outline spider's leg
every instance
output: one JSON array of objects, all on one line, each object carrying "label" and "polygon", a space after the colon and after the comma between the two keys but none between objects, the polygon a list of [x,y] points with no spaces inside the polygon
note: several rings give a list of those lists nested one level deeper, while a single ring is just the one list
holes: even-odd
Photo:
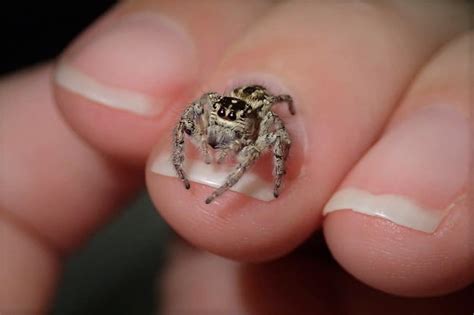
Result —
[{"label": "spider's leg", "polygon": [[295,115],[296,112],[295,111],[293,100],[291,96],[289,95],[284,94],[282,95],[274,96],[272,99],[272,103],[276,103],[285,102],[288,104],[289,112],[293,115]]},{"label": "spider's leg", "polygon": [[233,171],[226,179],[225,183],[216,190],[206,199],[206,203],[208,204],[221,195],[238,182],[243,175],[248,169],[261,155],[267,148],[272,147],[274,156],[274,168],[273,172],[275,177],[274,184],[274,196],[278,197],[283,177],[286,172],[285,164],[291,143],[289,135],[282,121],[277,115],[270,111],[265,115],[260,124],[259,135],[254,143],[243,147],[238,156],[240,162]]},{"label": "spider's leg", "polygon": [[261,152],[255,145],[251,145],[244,148],[239,154],[240,163],[236,166],[232,173],[227,176],[225,183],[213,192],[205,201],[206,205],[210,203],[216,198],[221,195],[238,182],[243,175],[252,164],[260,157]]},{"label": "spider's leg", "polygon": [[273,165],[274,187],[273,194],[276,199],[279,195],[279,191],[283,178],[286,173],[286,168],[285,164],[291,143],[289,135],[282,120],[274,113],[270,111],[265,115],[260,124],[259,136],[256,142],[260,144],[260,146],[265,148],[272,147],[273,155]]},{"label": "spider's leg", "polygon": [[[213,101],[213,99],[219,96],[215,93],[208,93],[203,95],[200,99],[194,102],[186,108],[174,130],[173,139],[172,162],[178,176],[183,182],[187,190],[191,187],[188,179],[187,179],[183,169],[184,157],[184,143],[185,133],[196,140],[200,141],[201,143],[204,136],[207,119],[205,116],[205,105]],[[207,154],[207,146],[205,152]]]},{"label": "spider's leg", "polygon": [[277,124],[276,129],[273,134],[274,140],[272,144],[273,148],[273,158],[274,166],[273,170],[274,182],[274,189],[273,193],[275,198],[279,197],[279,192],[283,178],[286,173],[286,167],[285,163],[287,158],[291,143],[288,133],[283,125],[284,124]]},{"label": "spider's leg", "polygon": [[273,164],[274,188],[273,193],[276,199],[279,195],[279,190],[281,186],[283,178],[286,173],[286,160],[291,143],[289,135],[282,120],[274,113],[270,111],[265,115],[260,124],[259,136],[256,143],[261,143],[260,146],[264,146],[265,148],[272,147],[273,155]]},{"label": "spider's leg", "polygon": [[178,178],[183,181],[186,189],[190,189],[190,184],[188,180],[185,175],[183,168],[184,158],[184,131],[191,130],[186,127],[187,121],[184,114],[176,126],[174,130],[173,139],[172,162],[177,174]]}]

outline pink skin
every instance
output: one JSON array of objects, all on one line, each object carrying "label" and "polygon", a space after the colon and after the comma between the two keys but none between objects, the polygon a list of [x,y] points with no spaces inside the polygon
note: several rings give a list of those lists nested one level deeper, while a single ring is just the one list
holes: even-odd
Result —
[{"label": "pink skin", "polygon": [[[291,10],[304,11],[290,6],[278,8],[272,17],[262,21],[256,29],[241,40],[226,57],[207,85],[225,88],[225,83],[253,72],[258,84],[260,72],[278,78],[281,82],[265,78],[271,87],[282,85],[290,89],[297,105],[297,117],[302,121],[299,129],[290,130],[295,141],[294,150],[305,152],[304,164],[299,177],[288,181],[287,189],[278,200],[266,204],[229,191],[217,203],[205,206],[201,201],[213,190],[195,185],[190,192],[183,191],[182,183],[151,173],[146,174],[150,193],[161,214],[178,233],[192,243],[214,253],[239,260],[261,261],[279,256],[292,250],[320,226],[322,217],[320,211],[340,181],[379,134],[393,107],[400,95],[402,86],[406,85],[413,74],[410,66],[426,56],[426,42],[411,46],[414,53],[406,54],[399,51],[404,45],[387,46],[367,38],[363,45],[354,41],[351,36],[342,40],[316,32],[317,42],[308,41],[306,37],[300,39],[284,32],[275,32],[270,35],[263,30],[278,28],[283,18],[294,27],[296,33],[304,33],[307,26],[296,21],[301,19],[299,14],[292,19]],[[392,59],[397,59],[400,65],[394,73],[392,65],[375,59],[382,49]],[[333,51],[345,52],[355,46],[359,49],[353,57],[343,57]],[[349,65],[360,77],[354,82],[346,76]],[[281,47],[280,42],[298,53],[298,58],[287,58],[288,50]],[[178,198],[169,198],[181,189],[184,193]],[[366,88],[368,86],[377,86],[377,94]],[[294,168],[295,160],[288,160],[289,169]],[[312,51],[318,51],[319,58],[314,60]],[[363,22],[354,17],[353,26]],[[365,59],[359,59],[358,55],[366,55]],[[284,68],[279,60],[286,60]],[[407,36],[407,43],[412,40]],[[378,79],[384,77],[383,83]],[[158,146],[157,151],[163,150]]]},{"label": "pink skin", "polygon": [[[354,275],[368,284],[391,293],[410,296],[438,295],[461,288],[471,283],[474,276],[473,257],[474,240],[470,232],[473,220],[472,205],[468,197],[468,176],[473,170],[469,160],[469,139],[473,136],[467,120],[470,106],[467,92],[470,88],[466,69],[459,68],[468,61],[468,42],[473,39],[471,34],[455,41],[438,55],[419,75],[418,80],[409,91],[389,125],[385,135],[347,176],[341,186],[357,187],[376,193],[391,193],[415,199],[421,204],[434,209],[443,209],[456,202],[434,234],[427,234],[399,226],[384,220],[344,211],[333,213],[325,220],[324,229],[327,242],[337,260]],[[400,164],[389,160],[398,154],[391,152],[393,141],[406,157]],[[388,176],[381,176],[381,163],[399,169],[389,170]],[[428,107],[434,100],[438,104],[451,104],[443,107],[437,106]],[[433,94],[427,87],[444,87]],[[412,130],[415,119],[420,125],[419,130]],[[424,140],[416,146],[412,141]],[[373,272],[374,268],[380,268],[383,272]],[[426,128],[432,122],[433,126]]]},{"label": "pink skin", "polygon": [[[203,248],[225,256],[243,260],[264,260],[284,254],[296,247],[322,223],[319,211],[347,172],[375,140],[401,94],[415,73],[416,66],[421,64],[441,42],[455,32],[456,28],[443,34],[429,31],[437,26],[425,15],[419,16],[427,22],[416,27],[423,27],[421,39],[409,28],[383,27],[381,33],[398,39],[402,42],[379,42],[379,33],[364,33],[366,37],[346,34],[336,22],[343,16],[349,18],[354,32],[369,25],[377,30],[382,22],[399,26],[400,22],[395,15],[381,18],[371,10],[363,11],[364,18],[351,13],[351,6],[335,9],[325,6],[315,13],[308,9],[308,15],[319,14],[315,20],[317,32],[312,34],[315,40],[295,37],[282,31],[268,35],[265,30],[282,28],[280,20],[290,22],[296,33],[304,34],[309,27],[300,14],[307,8],[289,5],[277,8],[250,33],[241,39],[238,45],[234,46],[206,86],[222,92],[231,79],[255,73],[255,81],[261,73],[280,78],[282,84],[288,88],[298,104],[298,118],[303,121],[304,130],[295,128],[293,132],[295,140],[294,152],[305,152],[304,168],[298,177],[288,178],[287,189],[271,206],[230,192],[220,198],[219,202],[204,208],[200,203],[210,192],[210,188],[194,185],[190,192],[183,191],[179,199],[169,197],[184,187],[176,180],[147,173],[149,190],[160,212],[175,229],[189,241]],[[96,147],[114,156],[138,164],[150,149],[150,143],[159,136],[165,141],[185,103],[183,99],[173,104],[179,104],[155,118],[144,118],[102,107],[57,87],[56,91],[61,110],[72,126]],[[202,94],[200,90],[190,96],[185,90],[182,98],[189,100]],[[297,159],[289,161],[289,170],[298,169]],[[233,207],[233,211],[218,211],[223,204]],[[197,47],[197,51],[209,52],[212,46]],[[200,43],[202,35],[193,34],[195,43]],[[334,36],[328,29],[333,29],[344,38]],[[287,57],[298,51],[297,59]],[[318,51],[318,58],[314,58],[314,51]],[[284,66],[280,60],[289,60]],[[327,14],[335,15],[330,20]],[[298,143],[305,138],[306,143]],[[387,57],[392,63],[386,63]]]},{"label": "pink skin", "polygon": [[327,259],[328,253],[320,248],[313,248],[307,251],[303,249],[275,261],[263,264],[244,264],[224,259],[176,241],[171,244],[168,264],[165,268],[166,277],[157,277],[157,284],[160,292],[165,292],[158,297],[163,304],[162,314],[172,314],[178,310],[199,310],[205,313],[211,313],[217,309],[226,313],[272,314],[280,315],[293,314],[385,314],[394,315],[410,313],[427,313],[436,315],[469,313],[472,308],[473,287],[453,295],[436,298],[418,298],[403,299],[365,286]]},{"label": "pink skin", "polygon": [[[35,231],[49,244],[56,249],[66,252],[78,246],[84,241],[84,237],[104,222],[104,218],[110,217],[110,211],[126,200],[140,181],[135,171],[131,172],[113,163],[108,163],[96,152],[84,144],[66,125],[56,111],[46,78],[51,75],[52,67],[48,65],[35,70],[33,75],[19,75],[10,80],[9,85],[4,85],[0,99],[1,104],[8,104],[7,100],[17,100],[15,106],[1,106],[0,113],[2,120],[2,165],[9,165],[2,170],[2,181],[9,184],[1,187],[0,193],[1,207],[6,216],[19,221],[29,229]],[[21,84],[28,86],[29,93],[21,93]],[[124,198],[115,199],[122,193]],[[36,106],[36,101],[45,105]],[[84,161],[79,164],[74,161]]]},{"label": "pink skin", "polygon": [[[115,87],[124,87],[144,93],[165,108],[161,115],[150,117],[132,116],[100,106],[96,106],[90,101],[62,88],[55,89],[55,95],[63,114],[74,130],[95,147],[124,162],[136,165],[143,165],[158,135],[167,132],[171,121],[175,121],[181,111],[180,106],[191,98],[199,84],[199,74],[203,71],[209,72],[214,67],[227,46],[240,34],[251,19],[267,6],[264,0],[256,5],[239,4],[239,8],[228,15],[229,7],[236,7],[231,1],[219,6],[194,2],[183,4],[186,8],[176,6],[173,1],[161,1],[159,13],[168,19],[172,17],[176,24],[184,26],[186,32],[192,36],[192,42],[179,45],[166,24],[164,29],[157,23],[149,21],[157,13],[146,14],[144,23],[136,22],[143,13],[138,13],[138,17],[133,18],[134,30],[126,33],[114,35],[112,39],[104,39],[101,44],[88,45],[89,41],[103,36],[114,23],[120,23],[120,16],[132,14],[135,10],[141,12],[140,7],[120,6],[89,30],[64,53],[61,60],[66,61],[70,60],[87,74],[96,76],[99,81]],[[207,19],[204,25],[202,18],[211,10],[215,13],[212,18]],[[163,74],[160,68],[172,73],[171,80],[164,80],[168,75]],[[168,62],[169,57],[174,57],[175,68],[171,68]],[[167,41],[156,41],[160,34],[165,34]],[[190,59],[194,61],[192,66],[187,66]],[[85,52],[84,56],[76,57],[80,52]],[[133,46],[126,45],[133,41]],[[117,46],[122,48],[117,53]],[[101,54],[94,54],[98,49]],[[183,38],[180,27],[178,31]],[[215,37],[223,40],[216,41]],[[206,29],[213,29],[212,33]]]},{"label": "pink skin", "polygon": [[4,79],[0,83],[0,123],[2,127],[1,144],[2,151],[0,179],[0,250],[2,254],[0,273],[0,309],[33,312],[45,312],[52,297],[61,268],[61,261],[64,255],[78,248],[99,226],[103,225],[134,192],[141,182],[140,174],[109,162],[79,139],[62,120],[55,109],[49,84],[53,66],[48,65]]},{"label": "pink skin", "polygon": [[449,105],[425,106],[401,122],[386,131],[383,141],[379,141],[364,157],[364,161],[354,168],[342,187],[356,187],[377,194],[388,193],[402,195],[416,200],[428,208],[439,209],[447,208],[460,194],[464,192],[469,166],[469,133],[467,117],[461,113],[452,110]]},{"label": "pink skin", "polygon": [[[320,210],[346,175],[379,136],[396,105],[418,69],[439,46],[464,28],[462,17],[454,20],[444,6],[423,9],[398,7],[405,15],[392,14],[390,9],[364,5],[335,5],[306,2],[279,4],[243,37],[244,28],[265,10],[267,3],[256,9],[250,5],[239,10],[228,10],[236,4],[228,2],[214,9],[236,14],[214,15],[203,23],[192,10],[178,10],[171,2],[160,6],[160,14],[167,14],[187,29],[196,47],[199,78],[190,77],[168,89],[153,89],[149,96],[163,98],[170,109],[155,117],[143,117],[107,108],[55,85],[54,92],[61,112],[76,132],[97,149],[122,162],[140,167],[158,139],[166,140],[186,101],[201,94],[200,81],[214,73],[205,86],[223,90],[230,79],[255,73],[278,77],[281,82],[269,82],[285,86],[295,98],[300,125],[287,122],[295,138],[294,159],[289,161],[290,175],[285,189],[278,200],[266,204],[229,191],[215,203],[208,206],[201,202],[212,191],[208,187],[196,185],[186,192],[178,180],[147,173],[148,188],[160,212],[181,235],[202,248],[234,259],[258,261],[277,257],[291,251],[319,227],[322,221]],[[6,100],[19,99],[20,95],[35,95],[35,104],[44,103],[46,109],[40,110],[25,99],[25,106],[4,106],[1,117],[12,125],[8,129],[9,161],[25,161],[32,169],[20,167],[2,174],[9,186],[1,195],[2,222],[6,222],[10,241],[5,246],[15,245],[15,257],[7,263],[22,267],[24,279],[13,292],[0,291],[0,298],[19,304],[25,293],[37,305],[45,305],[50,297],[60,266],[57,255],[74,249],[95,229],[112,215],[117,206],[134,191],[139,182],[135,173],[105,159],[78,139],[55,114],[46,83],[49,70],[40,70],[34,80],[6,86]],[[439,232],[429,236],[401,228],[376,218],[368,218],[348,211],[331,214],[325,221],[324,229],[327,242],[339,263],[362,281],[389,292],[414,296],[445,293],[461,287],[473,279],[468,258],[472,245],[458,241],[469,230],[467,209],[462,207],[452,212]],[[127,5],[114,12],[110,21],[134,10],[134,5]],[[33,145],[17,149],[14,143],[28,143],[40,135],[48,142],[34,141]],[[445,104],[450,104],[460,92],[445,93]],[[147,92],[154,79],[141,74],[147,83],[141,91]],[[20,277],[18,273],[4,275],[11,284]],[[43,172],[58,165],[62,167],[62,173]],[[79,42],[85,44],[98,29],[94,29]],[[123,87],[136,79],[123,75]],[[238,43],[225,53],[225,48],[240,36]],[[32,161],[30,147],[41,153]],[[50,149],[50,142],[62,147],[61,151]],[[21,197],[13,198],[16,191],[25,191]],[[350,25],[350,29],[340,24],[342,18]],[[446,26],[439,32],[440,18]],[[36,284],[26,287],[30,279]],[[33,89],[26,94],[24,86]],[[135,71],[134,66],[122,68]]]}]

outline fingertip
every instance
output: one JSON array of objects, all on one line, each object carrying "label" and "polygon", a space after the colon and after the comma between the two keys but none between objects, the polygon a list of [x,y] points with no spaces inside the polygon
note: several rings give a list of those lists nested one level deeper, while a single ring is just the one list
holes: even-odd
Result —
[{"label": "fingertip", "polygon": [[186,97],[195,80],[197,64],[193,43],[183,29],[170,19],[150,11],[124,14],[120,7],[90,29],[70,47],[65,52],[56,66],[54,76],[54,92],[59,109],[69,123],[80,136],[99,150],[126,163],[143,165],[154,141],[163,129],[167,127],[167,116],[173,112],[173,103],[176,98]]},{"label": "fingertip", "polygon": [[182,185],[176,177],[176,171],[171,162],[172,141],[165,138],[156,147],[149,160],[147,168],[147,183],[152,198],[159,212],[180,235],[198,247],[222,256],[243,261],[255,261],[268,260],[286,254],[302,242],[320,223],[320,211],[315,211],[315,207],[311,200],[316,194],[309,192],[302,181],[305,157],[305,135],[298,116],[294,118],[286,113],[286,108],[282,108],[285,112],[285,125],[291,134],[293,143],[292,150],[285,164],[286,172],[283,181],[281,196],[274,188],[272,151],[267,149],[236,183],[230,185],[230,189],[222,194],[215,194],[214,190],[224,184],[237,165],[231,157],[222,163],[218,163],[219,151],[210,150],[216,163],[208,164],[203,161],[197,149],[187,137],[185,141],[185,150],[183,168],[188,180],[194,183],[190,191],[183,191],[176,199],[177,185]]},{"label": "fingertip", "polygon": [[[126,163],[143,165],[155,141],[169,126],[168,117],[178,113],[180,107],[173,105],[185,103],[197,85],[199,68],[204,64],[209,70],[217,63],[226,46],[242,31],[245,21],[266,8],[267,4],[218,3],[220,5],[190,2],[179,6],[163,2],[156,6],[146,2],[121,3],[91,27],[67,49],[61,57],[54,75],[54,88],[58,106],[68,122],[80,136],[99,150]],[[217,12],[227,12],[228,14],[214,14],[203,22],[202,15],[211,8]],[[228,10],[233,6],[237,10]]]},{"label": "fingertip", "polygon": [[474,276],[472,268],[473,261],[468,249],[470,245],[464,229],[468,228],[462,218],[467,213],[467,208],[459,208],[448,217],[434,234],[427,234],[397,225],[383,219],[358,214],[348,210],[332,214],[324,220],[324,231],[326,240],[334,257],[343,268],[362,282],[372,287],[391,294],[409,297],[424,297],[444,295],[466,287],[471,283]]},{"label": "fingertip", "polygon": [[25,228],[20,228],[13,222],[8,220],[7,216],[3,215],[0,218],[0,228],[1,232],[0,242],[0,246],[2,254],[2,262],[0,270],[0,278],[2,281],[0,288],[0,311],[2,312],[46,314],[51,307],[50,304],[54,296],[54,291],[60,275],[61,267],[61,261],[56,253],[45,243],[41,242],[31,233]]},{"label": "fingertip", "polygon": [[[275,248],[283,246],[276,239],[281,232],[272,227],[267,227],[268,223],[263,222],[263,212],[257,220],[261,222],[250,222],[255,215],[249,215],[248,211],[258,211],[252,201],[231,193],[221,196],[219,200],[211,200],[205,197],[213,191],[209,188],[198,184],[193,185],[193,189],[183,191],[178,197],[174,197],[181,187],[174,178],[149,173],[147,177],[147,184],[150,195],[159,213],[177,233],[192,244],[199,248],[227,258],[243,261],[256,261],[267,260],[281,255],[290,250],[292,245],[283,245],[287,249]],[[272,230],[276,233],[268,232]]]},{"label": "fingertip", "polygon": [[468,42],[472,34],[455,40],[430,61],[418,75],[379,140],[348,174],[337,191],[326,205],[324,212],[327,216],[324,225],[325,235],[330,248],[338,262],[349,272],[362,281],[378,289],[394,294],[408,296],[430,296],[446,294],[467,286],[474,280],[473,240],[470,233],[473,216],[469,202],[470,142],[469,110],[471,106],[466,96],[471,86],[467,78]]},{"label": "fingertip", "polygon": [[134,116],[128,113],[107,108],[96,102],[71,92],[59,86],[56,86],[54,92],[55,99],[60,113],[71,128],[84,140],[98,151],[113,159],[125,164],[136,165],[143,165],[157,136],[163,128],[157,119],[148,119]]},{"label": "fingertip", "polygon": [[84,139],[100,151],[127,164],[144,164],[154,142],[162,130],[168,126],[166,117],[174,113],[172,104],[176,98],[185,97],[194,81],[196,62],[194,55],[195,50],[189,38],[182,29],[169,19],[154,13],[131,13],[125,14],[119,9],[106,16],[67,49],[56,66],[53,77],[55,97],[60,111],[74,130]]}]

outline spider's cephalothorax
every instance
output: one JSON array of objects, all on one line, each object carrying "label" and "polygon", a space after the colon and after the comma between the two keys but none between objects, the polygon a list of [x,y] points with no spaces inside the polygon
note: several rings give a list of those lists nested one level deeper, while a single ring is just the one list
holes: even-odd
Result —
[{"label": "spider's cephalothorax", "polygon": [[233,171],[229,174],[225,182],[206,199],[206,204],[211,202],[235,184],[245,172],[261,155],[265,151],[271,148],[274,158],[274,196],[278,197],[283,176],[285,172],[285,163],[291,142],[283,122],[271,109],[275,103],[287,102],[291,114],[295,114],[292,98],[288,95],[271,95],[264,87],[257,85],[238,87],[232,91],[229,96],[223,96],[213,92],[204,94],[197,100],[187,107],[183,114],[174,131],[172,161],[179,178],[183,181],[186,188],[191,187],[182,168],[184,160],[184,135],[188,134],[200,149],[207,164],[212,161],[208,151],[209,147],[217,151],[217,163],[222,162],[228,154],[237,154],[238,164]]}]

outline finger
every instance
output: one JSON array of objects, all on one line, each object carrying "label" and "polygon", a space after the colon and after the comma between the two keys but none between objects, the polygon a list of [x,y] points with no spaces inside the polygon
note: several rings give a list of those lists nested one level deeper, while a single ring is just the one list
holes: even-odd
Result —
[{"label": "finger", "polygon": [[[468,194],[472,186],[468,177],[472,170],[472,154],[469,150],[473,132],[468,119],[473,105],[469,94],[472,89],[473,68],[468,65],[473,52],[468,48],[474,38],[472,32],[449,44],[424,68],[413,83],[382,137],[348,175],[337,192],[326,206],[325,234],[330,247],[337,260],[350,272],[362,281],[377,288],[396,294],[414,296],[439,295],[464,287],[474,281],[474,241],[472,234],[473,213]],[[352,209],[355,211],[336,211],[343,209]]]},{"label": "finger", "polygon": [[[190,191],[185,191],[181,182],[175,179],[170,159],[171,140],[164,138],[150,160],[147,181],[151,195],[163,217],[185,238],[197,246],[224,256],[244,260],[259,260],[272,258],[288,252],[300,243],[320,225],[322,207],[343,177],[375,140],[400,96],[422,62],[439,45],[463,26],[464,11],[460,8],[429,6],[422,13],[420,7],[407,6],[396,9],[389,5],[375,6],[350,3],[302,2],[282,2],[260,21],[251,32],[235,45],[208,84],[209,90],[220,91],[244,84],[257,83],[266,86],[275,94],[290,94],[294,100],[297,115],[291,116],[284,106],[276,110],[284,122],[292,142],[282,194],[277,200],[273,200],[271,177],[271,155],[262,158],[258,165],[244,175],[242,185],[233,188],[250,196],[229,191],[207,206],[203,201],[213,192],[210,187],[193,184]],[[192,181],[214,186],[222,184],[229,170],[209,168],[187,154],[188,176]],[[458,26],[443,34],[437,31],[440,24],[450,24],[452,14],[458,15]]]},{"label": "finger", "polygon": [[202,77],[214,68],[226,48],[268,6],[269,1],[185,1],[178,4],[174,1],[161,1],[143,0],[123,3],[93,26],[65,52],[55,74],[55,93],[61,111],[74,129],[86,140],[101,151],[129,163],[144,164],[153,144],[160,135],[167,131],[168,125],[162,122],[176,111],[176,107],[195,90]]},{"label": "finger", "polygon": [[199,313],[206,314],[214,312],[220,312],[224,314],[246,314],[245,310],[242,306],[236,273],[240,264],[217,256],[200,251],[190,247],[182,242],[175,240],[170,244],[166,263],[157,280],[158,295],[157,300],[161,301],[159,312],[161,314]]},{"label": "finger", "polygon": [[1,150],[0,169],[0,247],[1,257],[0,280],[0,312],[25,313],[46,313],[61,266],[61,256],[78,247],[92,231],[108,220],[120,204],[127,200],[141,182],[140,176],[110,162],[83,143],[64,123],[55,110],[50,89],[51,64],[0,80],[0,123],[2,131],[0,141]]},{"label": "finger", "polygon": [[415,313],[443,314],[450,313],[457,314],[470,313],[470,297],[474,290],[473,286],[450,296],[435,298],[400,298],[373,289],[361,283],[343,271],[323,252],[311,253],[310,256],[298,251],[274,262],[262,264],[240,264],[176,242],[172,245],[165,271],[165,277],[157,277],[159,292],[157,299],[161,301],[160,315],[191,313],[210,314],[214,313],[231,314],[298,314],[302,315],[319,314],[323,315],[334,314],[392,314]]}]

